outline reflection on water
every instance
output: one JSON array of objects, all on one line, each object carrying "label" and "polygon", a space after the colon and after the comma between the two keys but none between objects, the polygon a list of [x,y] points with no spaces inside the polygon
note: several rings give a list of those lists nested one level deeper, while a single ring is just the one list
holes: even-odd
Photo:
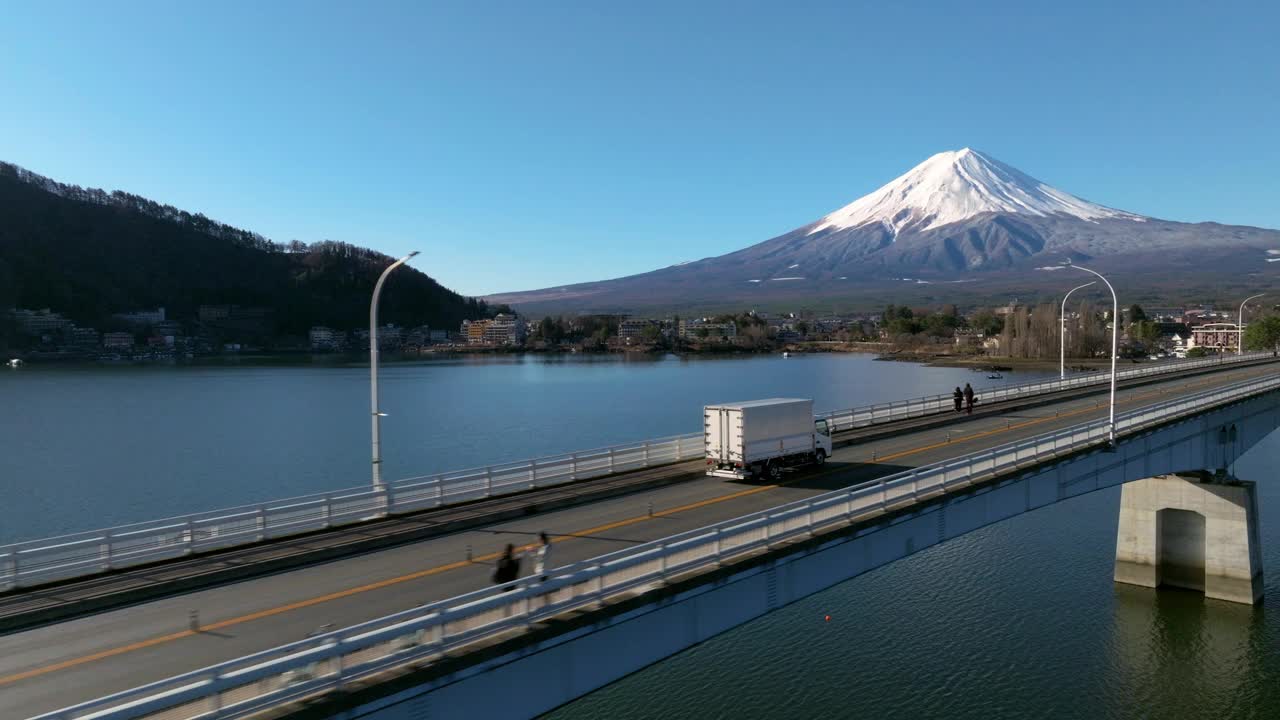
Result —
[{"label": "reflection on water", "polygon": [[1108,647],[1117,676],[1114,681],[1119,700],[1126,699],[1140,707],[1162,707],[1212,715],[1216,709],[1239,704],[1246,708],[1257,702],[1257,649],[1265,634],[1262,609],[1205,599],[1200,593],[1171,589],[1154,592],[1148,589],[1116,584],[1111,636]]}]

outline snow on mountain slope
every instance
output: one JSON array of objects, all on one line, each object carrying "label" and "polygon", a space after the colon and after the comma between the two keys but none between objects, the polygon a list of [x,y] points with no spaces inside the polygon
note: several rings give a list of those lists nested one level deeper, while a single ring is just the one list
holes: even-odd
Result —
[{"label": "snow on mountain slope", "polygon": [[919,232],[958,222],[983,213],[1008,213],[1039,216],[1064,215],[1091,221],[1101,218],[1141,221],[1146,218],[1089,202],[1051,187],[995,159],[968,148],[935,154],[892,182],[819,220],[807,233],[854,228],[874,223],[880,223],[895,236],[906,230]]},{"label": "snow on mountain slope", "polygon": [[630,312],[643,307],[696,307],[717,308],[773,302],[802,305],[815,299],[860,297],[872,305],[896,296],[905,285],[945,289],[932,297],[952,302],[965,295],[981,295],[1000,285],[1020,296],[1032,285],[1047,283],[1056,294],[1054,273],[1035,273],[1032,268],[1055,265],[1068,257],[1102,268],[1132,289],[1176,297],[1191,293],[1192,282],[1209,296],[1223,277],[1237,285],[1242,277],[1264,279],[1258,271],[1280,256],[1280,231],[1212,223],[1181,223],[1133,214],[1089,202],[1051,187],[987,155],[966,148],[937,154],[878,190],[817,221],[726,254],[649,272],[615,279],[491,296],[491,301],[563,311]]}]

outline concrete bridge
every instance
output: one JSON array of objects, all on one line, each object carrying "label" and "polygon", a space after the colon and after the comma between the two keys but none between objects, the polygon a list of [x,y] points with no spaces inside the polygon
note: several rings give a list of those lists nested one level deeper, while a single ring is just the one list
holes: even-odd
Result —
[{"label": "concrete bridge", "polygon": [[[1212,597],[1256,602],[1261,579],[1252,488],[1219,471],[1280,424],[1280,379],[1270,361],[1137,378],[1120,393],[1116,446],[1107,445],[1106,409],[1094,386],[1041,393],[990,405],[971,418],[922,414],[845,431],[841,447],[823,471],[798,473],[772,485],[738,485],[700,476],[698,463],[678,463],[508,498],[398,518],[297,538],[8,593],[3,601],[15,629],[49,618],[49,608],[64,604],[70,618],[0,636],[0,707],[6,715],[78,718],[171,717],[527,717],[555,707],[627,673],[822,588],[999,520],[1104,487],[1126,483],[1117,548],[1117,580],[1199,587]],[[525,577],[507,588],[488,587],[491,563],[503,543],[528,544],[540,529],[553,534],[554,569],[544,583]],[[271,574],[249,573],[227,585],[225,568],[262,562]],[[113,592],[135,605],[108,611]],[[147,574],[160,597],[146,600]],[[401,534],[379,550],[368,542]]]}]

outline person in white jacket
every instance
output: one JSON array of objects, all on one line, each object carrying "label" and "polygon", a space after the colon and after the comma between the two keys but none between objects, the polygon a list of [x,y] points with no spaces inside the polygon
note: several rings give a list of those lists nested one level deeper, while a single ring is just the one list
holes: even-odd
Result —
[{"label": "person in white jacket", "polygon": [[541,544],[537,549],[535,559],[534,575],[538,577],[540,582],[545,582],[547,578],[545,571],[550,565],[551,542],[546,532],[543,531],[539,533]]}]

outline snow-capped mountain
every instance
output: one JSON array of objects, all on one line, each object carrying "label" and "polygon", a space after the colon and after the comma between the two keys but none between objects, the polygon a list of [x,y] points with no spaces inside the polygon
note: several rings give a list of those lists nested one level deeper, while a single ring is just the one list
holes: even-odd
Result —
[{"label": "snow-capped mountain", "polygon": [[1267,251],[1280,249],[1280,231],[1212,223],[1180,223],[1155,219],[1094,203],[1048,185],[984,153],[966,148],[936,154],[877,190],[817,220],[785,234],[732,253],[613,280],[491,296],[492,300],[532,309],[633,311],[645,307],[711,307],[864,295],[871,291],[893,297],[883,289],[906,280],[916,284],[952,283],[954,293],[962,292],[961,284],[981,279],[983,288],[1045,282],[1049,273],[1022,272],[1070,258],[1136,275],[1139,284],[1180,284],[1184,293],[1195,283],[1205,283],[1206,292],[1219,290],[1211,278],[1219,274],[1237,281],[1268,265]]},{"label": "snow-capped mountain", "polygon": [[963,221],[985,213],[1007,213],[1038,216],[1060,215],[1086,220],[1119,218],[1140,221],[1146,218],[1089,202],[1051,187],[993,158],[969,148],[936,154],[878,190],[826,216],[813,225],[808,234],[829,230],[842,230],[878,223],[895,235],[912,231],[919,232]]}]

